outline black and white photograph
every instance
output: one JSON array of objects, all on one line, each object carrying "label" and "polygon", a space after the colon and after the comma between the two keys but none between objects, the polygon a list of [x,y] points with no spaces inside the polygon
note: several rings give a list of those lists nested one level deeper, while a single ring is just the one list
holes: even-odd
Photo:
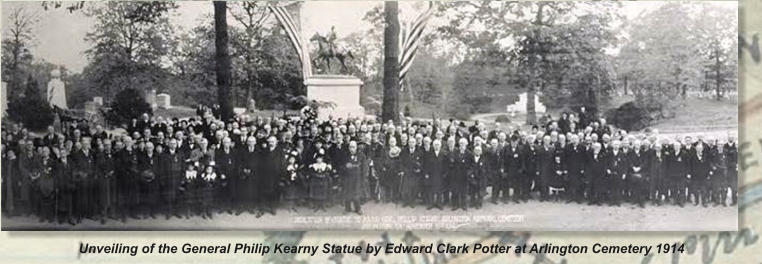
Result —
[{"label": "black and white photograph", "polygon": [[2,71],[2,198],[1,230],[408,230],[461,231],[736,231],[738,227],[738,1],[456,1],[3,1],[1,5]]}]

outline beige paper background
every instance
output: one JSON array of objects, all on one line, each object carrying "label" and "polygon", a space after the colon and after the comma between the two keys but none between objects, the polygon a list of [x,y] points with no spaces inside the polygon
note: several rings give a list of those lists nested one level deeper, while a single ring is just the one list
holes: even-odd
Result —
[{"label": "beige paper background", "polygon": [[[382,241],[382,236],[388,235],[389,241],[396,243],[417,238],[419,243],[443,242],[457,244],[481,241],[493,241],[512,233],[490,234],[483,232],[417,232],[413,233],[397,232],[244,232],[133,232],[0,232],[0,263],[67,263],[71,262],[92,263],[257,263],[267,262],[280,263],[302,262],[307,263],[334,263],[338,256],[319,253],[313,257],[306,255],[276,255],[264,257],[257,255],[185,255],[181,254],[169,255],[91,255],[81,256],[77,254],[80,241],[100,245],[119,243],[144,246],[153,243],[165,243],[180,246],[184,243],[199,245],[211,245],[233,243],[262,243],[291,242],[303,245],[321,245],[325,243],[343,243],[355,245],[362,241],[373,244]],[[595,243],[618,245],[656,245],[660,243],[686,242],[686,252],[678,257],[668,254],[657,254],[647,257],[640,255],[567,255],[563,257],[556,255],[543,256],[506,254],[498,255],[469,255],[451,258],[448,263],[646,263],[762,263],[762,244],[757,235],[762,228],[762,205],[748,201],[739,213],[739,232],[677,233],[639,232],[618,233],[604,232],[537,232],[521,234],[528,238],[528,243],[551,243],[555,245],[575,244],[591,246]],[[747,158],[747,164],[758,163],[741,174],[743,192],[762,197],[762,132],[759,128],[762,121],[762,64],[751,60],[747,49],[743,49],[740,69],[741,117],[740,142],[749,142],[750,146],[739,154],[751,155]],[[762,30],[762,0],[743,0],[739,4],[740,13],[739,34],[748,39]],[[365,262],[358,255],[345,255],[340,257],[342,263],[434,263],[433,256],[400,254],[371,257]]]}]

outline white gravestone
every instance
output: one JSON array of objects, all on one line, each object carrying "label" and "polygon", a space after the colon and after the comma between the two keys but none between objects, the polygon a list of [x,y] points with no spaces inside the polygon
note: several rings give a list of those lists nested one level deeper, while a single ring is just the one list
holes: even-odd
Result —
[{"label": "white gravestone", "polygon": [[51,73],[51,79],[47,87],[47,100],[51,107],[56,106],[63,109],[68,109],[67,105],[65,87],[64,83],[60,79],[60,70],[53,70]]},{"label": "white gravestone", "polygon": [[93,97],[93,102],[98,106],[103,106],[103,97]]},{"label": "white gravestone", "polygon": [[[527,107],[528,97],[526,92],[519,94],[519,99],[515,104],[507,105],[506,110],[507,112],[518,113],[527,113]],[[535,101],[535,111],[538,113],[544,113],[547,111],[546,106],[539,101],[539,93],[535,95],[534,99]]]},{"label": "white gravestone", "polygon": [[154,109],[157,107],[156,99],[156,90],[154,89],[150,90],[146,93],[146,101],[150,106],[153,110]]},{"label": "white gravestone", "polygon": [[156,96],[156,100],[158,108],[167,109],[171,108],[171,99],[170,95],[165,93],[161,93]]},{"label": "white gravestone", "polygon": [[95,102],[85,102],[85,112],[91,114],[95,114],[97,111],[98,106],[97,106]]},{"label": "white gravestone", "polygon": [[340,75],[314,75],[304,81],[307,88],[307,96],[309,100],[315,100],[319,102],[330,102],[334,104],[333,107],[321,107],[318,111],[318,119],[325,120],[331,115],[334,119],[353,117],[364,117],[365,113],[363,108],[360,104],[360,88],[362,81],[356,77]]}]

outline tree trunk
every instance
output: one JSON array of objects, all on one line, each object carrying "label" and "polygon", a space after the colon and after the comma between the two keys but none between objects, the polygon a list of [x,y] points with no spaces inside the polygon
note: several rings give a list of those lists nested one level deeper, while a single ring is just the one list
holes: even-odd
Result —
[{"label": "tree trunk", "polygon": [[[528,82],[527,93],[527,116],[526,123],[529,125],[534,125],[537,119],[536,115],[535,102],[536,93],[537,89],[535,80]],[[540,46],[539,42],[540,40],[540,28],[542,24],[543,18],[543,11],[547,3],[543,2],[538,2],[538,10],[536,14],[535,19],[533,22],[534,26],[533,35],[534,39],[533,47],[534,47],[533,51],[538,53]],[[533,77],[535,78],[542,79],[538,77],[543,74],[537,74],[537,72],[533,72]],[[541,92],[545,85],[544,80],[540,80],[541,86]],[[542,54],[540,60],[541,61],[545,61],[544,54]],[[530,59],[534,60],[534,54],[532,54]],[[529,63],[533,65],[541,62],[535,61],[535,63]]]},{"label": "tree trunk", "polygon": [[721,83],[720,68],[721,66],[719,57],[720,53],[719,49],[715,49],[715,59],[716,63],[715,67],[716,89],[716,100],[720,101],[723,95],[721,89]]},{"label": "tree trunk", "polygon": [[628,79],[626,75],[624,78],[624,95],[628,95]]},{"label": "tree trunk", "polygon": [[399,111],[400,102],[399,69],[398,58],[400,53],[399,46],[399,37],[400,27],[398,17],[398,1],[386,1],[384,4],[385,19],[384,40],[384,74],[383,79],[384,91],[384,95],[382,107],[382,121],[392,120],[394,122],[400,122]]},{"label": "tree trunk", "polygon": [[233,109],[231,87],[231,82],[232,78],[231,71],[231,61],[229,51],[229,40],[227,20],[227,6],[225,1],[214,1],[215,41],[215,50],[216,72],[218,91],[218,102],[220,106],[220,114],[222,119],[226,120],[234,116]]},{"label": "tree trunk", "polygon": [[530,84],[527,88],[527,116],[526,123],[529,125],[534,125],[536,122],[536,115],[535,102],[536,90],[533,84],[531,82]]}]

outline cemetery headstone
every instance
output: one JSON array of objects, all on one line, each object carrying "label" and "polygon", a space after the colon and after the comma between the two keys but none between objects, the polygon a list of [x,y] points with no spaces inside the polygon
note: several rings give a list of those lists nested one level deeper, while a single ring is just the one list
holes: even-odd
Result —
[{"label": "cemetery headstone", "polygon": [[156,100],[158,108],[164,109],[168,109],[171,108],[171,99],[170,95],[165,93],[161,93],[156,96]]}]

